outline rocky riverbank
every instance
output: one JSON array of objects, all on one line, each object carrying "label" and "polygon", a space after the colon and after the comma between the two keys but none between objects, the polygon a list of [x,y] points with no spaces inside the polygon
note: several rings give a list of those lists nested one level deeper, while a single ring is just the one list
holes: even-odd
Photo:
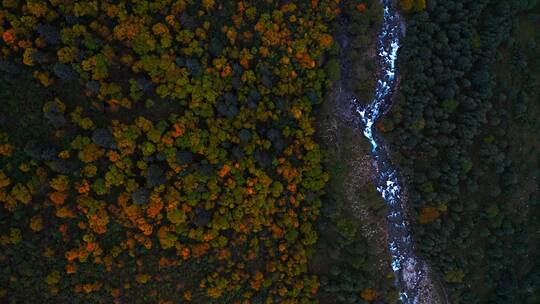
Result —
[{"label": "rocky riverbank", "polygon": [[393,93],[397,90],[399,83],[397,64],[398,52],[404,32],[404,24],[394,2],[389,0],[383,0],[384,10],[384,15],[378,40],[379,67],[377,84],[373,101],[368,105],[358,102],[357,98],[351,98],[357,106],[357,111],[360,117],[363,133],[372,145],[372,153],[375,160],[377,189],[389,207],[387,218],[388,244],[392,259],[392,268],[396,276],[396,282],[400,291],[400,300],[405,303],[441,303],[441,298],[436,292],[431,279],[428,265],[416,254],[415,245],[410,229],[407,208],[407,197],[403,195],[405,185],[397,167],[391,161],[387,148],[383,140],[374,130],[374,126],[391,109]]}]

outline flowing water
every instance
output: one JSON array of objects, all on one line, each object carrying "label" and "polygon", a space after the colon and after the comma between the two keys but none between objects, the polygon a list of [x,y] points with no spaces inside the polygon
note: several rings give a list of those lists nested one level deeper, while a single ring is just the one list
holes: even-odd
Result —
[{"label": "flowing water", "polygon": [[384,7],[384,14],[382,26],[378,39],[379,73],[379,78],[376,85],[375,97],[369,105],[363,105],[353,98],[353,102],[357,105],[356,111],[360,114],[362,127],[364,136],[369,140],[372,146],[372,153],[376,162],[378,178],[377,185],[377,190],[381,195],[388,206],[389,210],[387,217],[389,247],[392,258],[391,266],[396,275],[401,301],[405,303],[415,303],[426,302],[425,298],[420,300],[422,293],[419,289],[422,281],[426,279],[426,265],[416,256],[408,222],[406,216],[406,211],[405,201],[402,196],[402,184],[396,167],[392,165],[386,146],[381,138],[373,129],[374,125],[387,113],[391,106],[393,93],[398,84],[396,63],[401,40],[404,30],[402,21],[400,16],[391,0],[382,0]]}]

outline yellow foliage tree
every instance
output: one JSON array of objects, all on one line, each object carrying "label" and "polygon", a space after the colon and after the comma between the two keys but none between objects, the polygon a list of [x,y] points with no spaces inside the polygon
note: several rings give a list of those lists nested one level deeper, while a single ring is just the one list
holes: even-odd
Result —
[{"label": "yellow foliage tree", "polygon": [[419,219],[420,224],[426,224],[435,220],[439,218],[440,217],[440,213],[438,209],[432,206],[424,206],[421,211]]},{"label": "yellow foliage tree", "polygon": [[376,298],[376,294],[375,290],[371,289],[372,288],[369,288],[362,290],[361,295],[362,299],[363,299],[366,301],[372,301]]},{"label": "yellow foliage tree", "polygon": [[43,228],[43,221],[41,216],[37,215],[37,216],[32,217],[30,221],[30,228],[34,231],[41,231]]},{"label": "yellow foliage tree", "polygon": [[401,7],[405,12],[420,11],[425,9],[426,7],[426,0],[402,0],[401,3]]}]

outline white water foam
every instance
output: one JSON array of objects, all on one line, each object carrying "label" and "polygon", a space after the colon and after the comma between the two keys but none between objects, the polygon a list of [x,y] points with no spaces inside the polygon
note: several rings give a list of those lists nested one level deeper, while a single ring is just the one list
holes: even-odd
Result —
[{"label": "white water foam", "polygon": [[[404,212],[405,208],[401,198],[401,188],[397,172],[390,163],[384,146],[379,144],[374,136],[373,127],[391,104],[391,95],[396,85],[396,64],[400,42],[400,36],[403,32],[399,15],[393,8],[390,0],[383,0],[384,12],[382,27],[378,40],[378,51],[381,74],[376,85],[375,97],[369,105],[358,105],[356,110],[360,115],[362,122],[364,136],[368,139],[371,144],[379,172],[379,183],[377,190],[388,205],[390,210],[387,216],[389,229],[389,248],[392,258],[391,265],[398,278],[398,283],[401,289],[400,296],[402,303],[418,303],[417,288],[423,274],[414,255],[412,239]],[[358,104],[357,100],[353,99],[354,104]]]}]

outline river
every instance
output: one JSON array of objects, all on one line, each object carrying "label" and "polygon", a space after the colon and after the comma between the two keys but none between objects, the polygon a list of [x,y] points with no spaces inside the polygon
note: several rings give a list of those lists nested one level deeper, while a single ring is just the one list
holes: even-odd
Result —
[{"label": "river", "polygon": [[404,24],[395,6],[394,0],[382,0],[384,8],[384,15],[381,30],[378,37],[378,69],[379,73],[374,98],[371,103],[366,105],[353,98],[353,104],[357,105],[356,110],[360,116],[363,133],[371,144],[373,157],[376,164],[378,180],[376,182],[378,191],[388,206],[387,222],[388,234],[388,246],[392,257],[391,266],[396,276],[397,286],[400,290],[400,298],[403,303],[431,303],[432,295],[426,295],[426,291],[422,290],[428,277],[427,265],[416,255],[406,210],[406,200],[402,197],[403,187],[401,177],[396,166],[392,164],[386,145],[380,135],[375,132],[374,127],[379,120],[390,110],[392,103],[392,96],[398,85],[398,74],[397,66],[398,52],[404,32]]}]

